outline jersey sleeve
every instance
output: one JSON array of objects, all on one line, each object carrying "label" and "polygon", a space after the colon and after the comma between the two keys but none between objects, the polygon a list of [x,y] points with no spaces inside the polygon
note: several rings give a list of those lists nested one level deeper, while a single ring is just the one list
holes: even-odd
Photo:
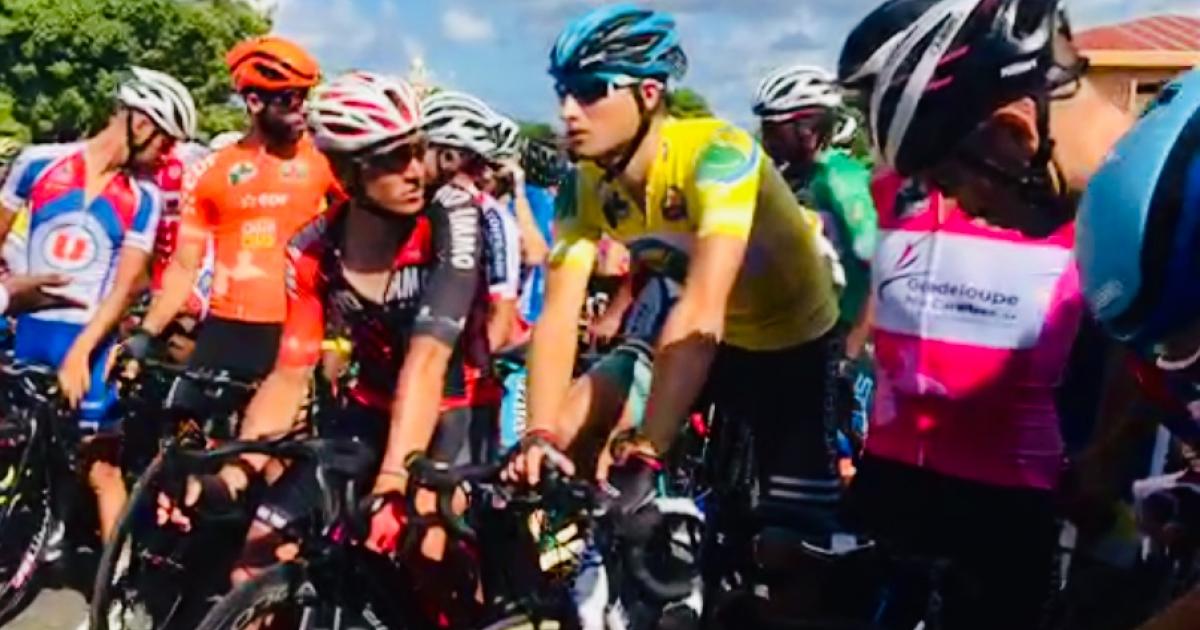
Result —
[{"label": "jersey sleeve", "polygon": [[695,167],[690,206],[695,208],[698,223],[697,234],[700,238],[711,235],[730,236],[748,240],[753,223],[764,163],[763,152],[756,141],[744,131],[731,126],[717,130],[706,145],[700,150]]},{"label": "jersey sleeve", "polygon": [[138,184],[139,195],[137,207],[130,228],[126,233],[122,243],[122,247],[129,247],[149,253],[153,251],[155,243],[163,205],[163,198],[159,189],[150,183]]},{"label": "jersey sleeve", "polygon": [[488,281],[489,295],[495,300],[514,300],[518,297],[520,280],[520,243],[517,225],[514,219],[505,208],[497,206],[483,212],[486,233]]},{"label": "jersey sleeve", "polygon": [[325,331],[325,324],[320,265],[326,221],[326,216],[319,216],[294,235],[286,250],[285,282],[287,299],[287,308],[276,366],[284,368],[298,368],[314,366],[318,362]]},{"label": "jersey sleeve", "polygon": [[203,158],[188,168],[184,178],[180,198],[180,226],[178,236],[179,243],[206,245],[217,221],[216,207],[211,197],[210,172],[214,167],[218,153],[214,153]]},{"label": "jersey sleeve", "polygon": [[589,220],[580,193],[594,187],[582,185],[580,180],[584,177],[583,172],[578,170],[566,179],[555,200],[555,216],[552,230],[555,236],[549,259],[549,267],[554,268],[565,266],[590,273],[596,261],[598,246],[602,231],[595,222]]},{"label": "jersey sleeve", "polygon": [[849,157],[838,160],[838,166],[830,172],[826,180],[831,211],[841,219],[847,230],[846,243],[856,258],[863,262],[868,262],[872,259],[878,239],[878,220],[870,186],[870,173],[866,168]]},{"label": "jersey sleeve", "polygon": [[38,155],[36,149],[31,147],[22,151],[12,163],[0,188],[0,203],[11,211],[16,212],[28,201],[35,181],[47,162]]},{"label": "jersey sleeve", "polygon": [[[455,345],[466,324],[475,302],[481,295],[480,283],[484,281],[484,252],[481,210],[471,203],[453,203],[454,199],[434,203],[429,210],[436,263],[430,274],[428,285],[423,293],[412,334],[431,336],[448,345]],[[453,192],[470,198],[465,192]]]}]

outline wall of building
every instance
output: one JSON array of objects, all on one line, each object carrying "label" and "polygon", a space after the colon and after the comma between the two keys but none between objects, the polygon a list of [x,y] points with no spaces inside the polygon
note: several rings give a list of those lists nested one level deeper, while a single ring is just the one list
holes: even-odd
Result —
[{"label": "wall of building", "polygon": [[1187,68],[1175,67],[1145,68],[1109,67],[1091,67],[1088,72],[1088,78],[1116,105],[1128,111],[1140,112],[1167,82]]}]

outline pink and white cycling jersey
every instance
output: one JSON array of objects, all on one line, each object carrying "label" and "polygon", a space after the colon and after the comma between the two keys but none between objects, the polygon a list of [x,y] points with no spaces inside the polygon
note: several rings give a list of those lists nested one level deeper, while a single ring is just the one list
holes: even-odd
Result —
[{"label": "pink and white cycling jersey", "polygon": [[994,485],[1048,489],[1055,487],[1062,465],[1062,441],[1054,395],[1075,339],[1084,306],[1073,252],[1074,224],[1066,225],[1047,238],[1033,239],[1013,230],[995,228],[973,219],[939,195],[914,194],[897,175],[887,172],[871,183],[882,232],[873,267],[872,289],[876,298],[875,325],[877,392],[866,448],[872,455],[934,470],[942,474]]}]

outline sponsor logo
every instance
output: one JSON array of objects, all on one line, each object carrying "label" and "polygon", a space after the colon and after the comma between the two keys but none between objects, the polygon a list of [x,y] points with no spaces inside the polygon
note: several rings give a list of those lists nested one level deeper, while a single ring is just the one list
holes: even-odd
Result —
[{"label": "sponsor logo", "polygon": [[476,212],[475,208],[461,208],[448,213],[451,240],[450,255],[451,264],[457,269],[469,270],[475,267],[475,260],[479,234]]},{"label": "sponsor logo", "polygon": [[681,189],[676,186],[670,186],[665,193],[662,201],[661,210],[664,219],[670,221],[685,221],[688,217],[686,199]]},{"label": "sponsor logo", "polygon": [[1029,59],[1022,61],[1018,61],[1003,67],[1000,72],[1001,78],[1008,78],[1026,73],[1032,70],[1037,66],[1037,59]]},{"label": "sponsor logo", "polygon": [[228,173],[228,180],[231,185],[238,185],[254,178],[257,174],[257,170],[254,164],[250,162],[243,161],[236,164],[231,167]]},{"label": "sponsor logo", "polygon": [[270,193],[264,192],[256,194],[247,194],[242,196],[239,201],[241,209],[272,209],[286,206],[290,197],[287,193]]},{"label": "sponsor logo", "polygon": [[67,272],[79,271],[94,263],[98,257],[100,248],[95,235],[85,227],[80,225],[63,225],[50,230],[42,241],[41,253],[43,258],[52,268]]},{"label": "sponsor logo", "polygon": [[281,179],[288,180],[304,180],[308,178],[310,172],[308,164],[302,161],[290,160],[281,165],[279,173]]},{"label": "sponsor logo", "polygon": [[385,294],[385,302],[410,302],[420,297],[423,287],[425,272],[421,267],[405,267],[394,272],[389,285]]},{"label": "sponsor logo", "polygon": [[276,237],[277,227],[275,219],[271,218],[262,218],[244,222],[241,227],[241,238],[242,248],[248,250],[265,249],[274,247],[277,241]]},{"label": "sponsor logo", "polygon": [[[880,282],[877,292],[879,299],[901,304],[908,309],[930,313],[940,313],[961,317],[981,318],[999,322],[1008,322],[1017,320],[1022,299],[1020,295],[961,280],[930,280],[931,272],[922,265],[918,265],[922,252],[915,241],[906,244],[889,275]],[[900,295],[884,295],[890,291],[899,291]]]}]

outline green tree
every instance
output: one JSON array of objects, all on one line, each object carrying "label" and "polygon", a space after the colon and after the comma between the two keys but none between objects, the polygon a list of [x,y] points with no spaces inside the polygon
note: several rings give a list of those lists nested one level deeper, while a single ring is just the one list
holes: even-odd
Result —
[{"label": "green tree", "polygon": [[521,135],[532,140],[544,141],[553,143],[557,140],[557,135],[553,127],[549,123],[518,120],[518,124],[520,129]]},{"label": "green tree", "polygon": [[696,118],[711,117],[713,114],[705,98],[693,89],[684,87],[669,92],[667,99],[667,105],[670,115],[676,118]]},{"label": "green tree", "polygon": [[[237,41],[269,30],[269,22],[241,0],[0,0],[0,94],[12,98],[11,120],[26,131],[19,134],[37,140],[74,139],[99,129],[111,112],[114,92],[127,66],[140,65],[170,73],[189,87],[201,110],[201,130],[206,136],[241,124],[229,99],[231,88],[224,62],[225,52]],[[0,95],[0,131],[7,124]]]}]

